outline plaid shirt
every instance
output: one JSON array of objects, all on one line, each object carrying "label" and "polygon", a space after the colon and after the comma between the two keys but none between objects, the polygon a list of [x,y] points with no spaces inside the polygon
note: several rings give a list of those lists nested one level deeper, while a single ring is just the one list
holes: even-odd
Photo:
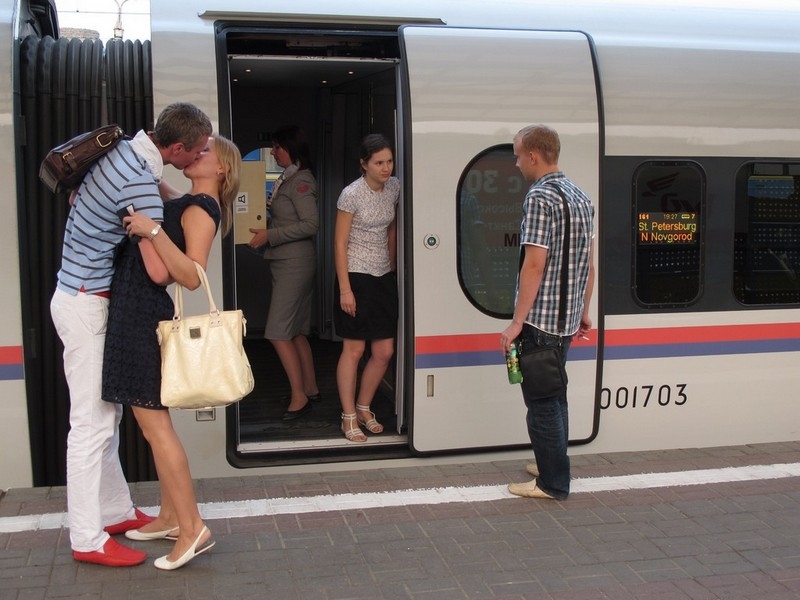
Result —
[{"label": "plaid shirt", "polygon": [[[594,209],[587,195],[560,172],[546,175],[532,185],[526,196],[523,208],[524,213],[520,233],[520,248],[527,244],[548,248],[546,265],[540,287],[532,308],[528,314],[526,322],[540,330],[553,335],[570,336],[578,330],[584,306],[584,295],[588,279],[593,231]],[[570,213],[570,239],[568,279],[567,283],[566,326],[559,331],[558,316],[563,254],[564,223],[563,202],[558,190],[562,192],[568,203]]]}]

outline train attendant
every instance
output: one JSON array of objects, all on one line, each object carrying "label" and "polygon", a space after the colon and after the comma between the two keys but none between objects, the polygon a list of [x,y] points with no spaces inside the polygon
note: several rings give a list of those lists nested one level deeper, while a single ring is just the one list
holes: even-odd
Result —
[{"label": "train attendant", "polygon": [[196,161],[185,168],[184,175],[192,181],[191,193],[182,195],[165,184],[172,199],[164,203],[163,227],[142,213],[134,213],[124,219],[129,235],[141,237],[139,243],[130,243],[121,251],[113,280],[103,373],[103,399],[110,403],[129,405],[152,451],[160,484],[161,508],[155,521],[125,532],[127,538],[142,541],[164,539],[176,540],[170,553],[155,560],[154,567],[164,570],[175,570],[215,545],[198,510],[187,455],[173,425],[169,410],[161,404],[161,357],[156,332],[158,322],[172,318],[174,306],[165,285],[173,281],[191,290],[201,286],[194,262],[206,267],[212,243],[219,228],[225,235],[231,226],[233,204],[238,191],[241,157],[238,149],[231,141],[215,135]]},{"label": "train attendant", "polygon": [[103,402],[101,398],[103,359],[110,291],[115,267],[116,248],[126,235],[119,214],[129,206],[159,222],[163,217],[163,205],[156,182],[161,178],[164,163],[182,169],[193,162],[205,148],[212,129],[209,118],[192,104],[176,103],[166,107],[159,116],[153,132],[140,131],[131,141],[123,141],[95,164],[87,174],[77,192],[67,222],[57,287],[51,302],[52,319],[64,346],[64,369],[70,392],[70,429],[67,441],[67,498],[71,545],[74,560],[110,566],[132,566],[145,561],[146,553],[120,544],[110,537],[145,525],[154,519],[133,507],[129,489],[119,461],[119,426],[123,411],[121,406]]},{"label": "train attendant", "polygon": [[[562,366],[566,359],[572,336],[586,334],[591,328],[589,308],[594,279],[593,256],[593,207],[587,195],[559,170],[560,140],[558,134],[549,127],[538,125],[523,128],[512,141],[517,166],[525,180],[532,183],[526,195],[520,234],[520,245],[524,256],[519,274],[513,319],[500,336],[503,353],[517,339],[521,357],[532,347],[560,347]],[[570,492],[570,461],[567,453],[568,435],[568,410],[566,390],[552,397],[531,397],[524,380],[534,380],[538,374],[526,372],[522,358],[523,380],[522,392],[527,409],[527,428],[537,465],[529,464],[527,470],[535,479],[526,483],[511,483],[507,489],[517,496],[564,500]],[[567,250],[569,270],[562,279],[563,250],[567,226],[569,230]],[[560,309],[559,299],[564,295],[566,302]]]},{"label": "train attendant", "polygon": [[[383,427],[369,408],[393,355],[398,315],[398,301],[396,275],[396,213],[400,189],[399,180],[393,176],[393,154],[390,143],[382,134],[372,134],[365,137],[360,148],[360,164],[362,176],[344,189],[338,199],[334,243],[336,273],[334,319],[336,333],[343,338],[342,352],[337,367],[337,383],[342,409],[342,432],[349,441],[364,442],[368,439],[361,429],[361,424],[371,433],[382,433]],[[370,357],[362,373],[360,389],[356,398],[357,369],[368,340],[370,343]]]},{"label": "train attendant", "polygon": [[250,232],[254,234],[249,244],[253,249],[265,246],[264,258],[269,261],[271,277],[271,295],[264,335],[273,344],[289,380],[291,391],[290,402],[281,419],[288,421],[301,417],[311,409],[311,401],[320,399],[311,349],[307,337],[310,333],[314,277],[316,272],[316,251],[314,239],[319,227],[319,216],[317,206],[317,183],[312,171],[307,142],[302,130],[295,126],[286,126],[275,131],[272,136],[272,153],[277,163],[284,171],[276,182],[271,195],[270,210],[271,217],[266,229],[251,228]]}]

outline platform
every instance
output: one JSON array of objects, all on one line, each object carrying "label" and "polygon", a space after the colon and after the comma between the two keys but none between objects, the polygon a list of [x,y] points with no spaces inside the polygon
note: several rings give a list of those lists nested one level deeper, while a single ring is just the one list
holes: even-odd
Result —
[{"label": "platform", "polygon": [[[197,480],[198,502],[217,543],[214,549],[176,572],[160,572],[152,566],[153,559],[169,551],[169,542],[129,543],[148,552],[148,562],[137,567],[117,569],[73,562],[65,522],[65,488],[10,489],[0,499],[0,600],[63,598],[152,600],[157,599],[383,600],[520,599],[543,600],[625,600],[800,599],[800,441],[735,447],[573,456],[573,494],[564,502],[516,498],[506,492],[508,482],[528,480],[523,459],[438,463],[435,459],[416,461],[410,466]],[[132,484],[135,502],[150,512],[158,505],[157,483]]]}]

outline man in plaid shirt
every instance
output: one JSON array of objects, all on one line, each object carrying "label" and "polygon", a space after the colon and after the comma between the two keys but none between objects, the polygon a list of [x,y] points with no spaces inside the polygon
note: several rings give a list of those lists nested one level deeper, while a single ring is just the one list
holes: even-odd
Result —
[{"label": "man in plaid shirt", "polygon": [[[513,319],[501,335],[502,351],[507,352],[511,343],[518,339],[522,356],[533,347],[561,347],[561,361],[565,362],[573,335],[585,336],[592,326],[589,309],[594,277],[593,256],[593,229],[594,209],[587,195],[559,170],[560,139],[556,131],[543,125],[534,125],[522,129],[514,138],[513,145],[516,164],[525,179],[532,184],[526,196],[520,234],[522,254]],[[523,381],[523,396],[527,409],[527,425],[536,464],[528,464],[527,471],[535,477],[531,482],[509,484],[509,491],[518,496],[563,500],[568,496],[570,487],[570,462],[567,454],[568,436],[568,409],[566,391],[553,397],[531,398]],[[563,244],[566,232],[565,210],[569,211],[569,247],[566,289],[562,289]],[[559,320],[559,305],[562,294],[566,295],[565,307]],[[523,367],[523,377],[535,377],[526,373]]]}]

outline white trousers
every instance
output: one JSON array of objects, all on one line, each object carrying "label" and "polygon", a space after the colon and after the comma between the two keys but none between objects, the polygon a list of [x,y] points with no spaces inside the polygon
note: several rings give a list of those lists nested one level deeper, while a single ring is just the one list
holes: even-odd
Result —
[{"label": "white trousers", "polygon": [[70,394],[70,429],[67,440],[67,503],[71,545],[73,550],[85,552],[100,550],[109,538],[103,527],[135,517],[129,488],[122,471],[118,453],[119,443],[119,426],[123,410],[121,405],[106,402],[101,399],[103,358],[109,299],[95,295],[79,293],[75,297],[57,288],[51,301],[51,314],[58,334],[64,345],[63,363]]}]

